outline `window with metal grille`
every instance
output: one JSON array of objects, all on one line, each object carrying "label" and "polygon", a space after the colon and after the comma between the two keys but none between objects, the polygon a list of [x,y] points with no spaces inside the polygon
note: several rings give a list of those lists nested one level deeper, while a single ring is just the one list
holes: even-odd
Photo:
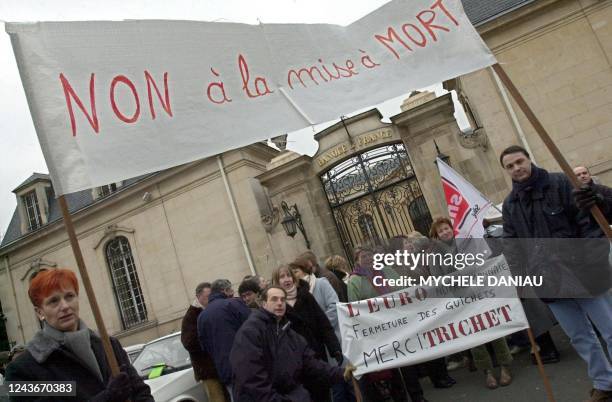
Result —
[{"label": "window with metal grille", "polygon": [[42,226],[42,221],[35,190],[26,194],[22,197],[26,212],[28,221],[28,226],[29,230],[34,230]]},{"label": "window with metal grille", "polygon": [[120,236],[110,241],[106,246],[106,256],[111,275],[113,285],[113,289],[119,309],[124,330],[130,328],[147,320],[147,311],[129,243],[126,237]]},{"label": "window with metal grille", "polygon": [[98,191],[99,197],[105,197],[113,193],[117,190],[117,186],[115,182],[110,184],[99,187]]}]

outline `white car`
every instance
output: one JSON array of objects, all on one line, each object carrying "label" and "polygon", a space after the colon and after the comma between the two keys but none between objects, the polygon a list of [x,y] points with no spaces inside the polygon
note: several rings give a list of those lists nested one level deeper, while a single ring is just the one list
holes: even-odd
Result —
[{"label": "white car", "polygon": [[140,354],[132,364],[150,387],[152,396],[156,402],[209,402],[202,383],[195,381],[193,370],[189,355],[181,343],[180,331],[152,341],[146,344]]},{"label": "white car", "polygon": [[133,345],[125,347],[124,348],[130,360],[130,362],[133,362],[138,356],[142,350],[145,345],[146,344],[135,344],[137,345]]}]

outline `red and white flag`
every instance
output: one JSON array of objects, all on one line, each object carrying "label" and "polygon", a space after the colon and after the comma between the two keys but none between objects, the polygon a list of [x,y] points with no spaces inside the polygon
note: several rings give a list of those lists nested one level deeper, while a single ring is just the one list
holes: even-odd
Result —
[{"label": "red and white flag", "polygon": [[485,232],[482,222],[488,211],[492,206],[491,201],[486,198],[469,182],[448,165],[438,158],[437,163],[441,178],[449,214],[452,223],[455,236],[459,243],[461,239],[482,238]]}]

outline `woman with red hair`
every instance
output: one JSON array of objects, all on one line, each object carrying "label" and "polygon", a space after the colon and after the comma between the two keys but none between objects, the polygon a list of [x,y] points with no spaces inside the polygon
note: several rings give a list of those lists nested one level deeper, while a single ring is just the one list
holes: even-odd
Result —
[{"label": "woman with red hair", "polygon": [[[115,338],[110,338],[113,351],[122,371],[113,378],[105,355],[101,339],[79,318],[79,287],[75,273],[66,269],[44,270],[35,275],[31,281],[28,294],[38,317],[44,325],[27,344],[25,352],[9,364],[6,371],[6,381],[75,381],[76,400],[84,400],[98,402],[123,401],[129,399],[133,401],[153,401],[149,387],[145,384],[131,364],[127,354]],[[37,400],[55,400],[42,398]]]}]

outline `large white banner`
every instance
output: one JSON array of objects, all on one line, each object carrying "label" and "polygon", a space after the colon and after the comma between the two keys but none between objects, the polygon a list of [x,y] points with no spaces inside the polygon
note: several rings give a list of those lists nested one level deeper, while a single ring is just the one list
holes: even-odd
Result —
[{"label": "large white banner", "polygon": [[440,81],[495,64],[495,59],[466,17],[459,0],[394,0],[347,27],[323,24],[251,24],[181,21],[64,22],[6,23],[6,30],[10,35],[35,126],[57,195],[102,185],[195,160],[318,123],[329,121],[356,110]]},{"label": "large white banner", "polygon": [[[528,323],[514,287],[509,285],[510,272],[504,257],[500,256],[487,260],[482,266],[469,268],[444,277],[420,279],[413,286],[380,297],[337,305],[343,353],[357,368],[356,375],[414,364],[445,356],[480,345],[528,327]],[[441,281],[435,286],[431,286],[436,280]]]}]

